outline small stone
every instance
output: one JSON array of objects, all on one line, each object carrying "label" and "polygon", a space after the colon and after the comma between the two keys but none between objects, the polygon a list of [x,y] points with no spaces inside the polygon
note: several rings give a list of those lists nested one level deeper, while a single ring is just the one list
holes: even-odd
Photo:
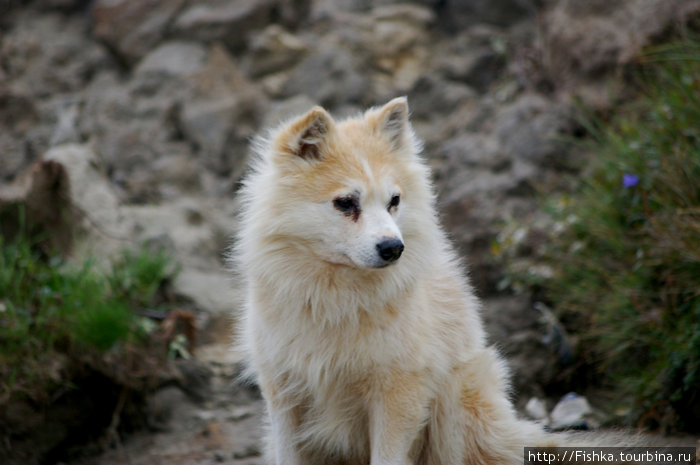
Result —
[{"label": "small stone", "polygon": [[187,400],[186,394],[179,388],[175,386],[168,386],[157,391],[153,396],[151,402],[152,413],[153,420],[161,424],[166,425],[171,421],[174,414],[178,412],[178,408]]},{"label": "small stone", "polygon": [[525,406],[525,410],[528,415],[532,418],[536,420],[541,420],[546,421],[548,417],[545,401],[539,398],[532,397]]},{"label": "small stone", "polygon": [[550,426],[553,430],[572,429],[591,429],[591,425],[588,418],[593,412],[591,407],[586,398],[577,394],[572,392],[565,395],[554,408],[551,413],[551,421]]}]

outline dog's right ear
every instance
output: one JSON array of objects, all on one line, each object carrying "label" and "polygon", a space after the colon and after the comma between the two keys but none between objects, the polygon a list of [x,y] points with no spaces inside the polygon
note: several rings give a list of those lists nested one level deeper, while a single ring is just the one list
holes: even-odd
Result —
[{"label": "dog's right ear", "polygon": [[282,133],[280,139],[281,151],[285,153],[299,157],[306,160],[320,160],[322,157],[323,150],[329,136],[334,129],[334,123],[332,118],[321,106],[316,106],[307,113],[291,123]]}]

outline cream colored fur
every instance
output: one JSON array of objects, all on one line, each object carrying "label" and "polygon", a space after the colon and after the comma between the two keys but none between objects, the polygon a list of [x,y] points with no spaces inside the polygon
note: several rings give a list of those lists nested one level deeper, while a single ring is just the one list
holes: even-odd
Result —
[{"label": "cream colored fur", "polygon": [[[421,146],[409,125],[406,99],[400,98],[355,118],[337,122],[319,106],[297,119],[284,124],[256,143],[257,155],[241,193],[243,207],[235,255],[247,292],[239,341],[248,358],[250,372],[260,385],[269,413],[266,461],[279,465],[393,465],[522,464],[524,445],[555,445],[536,425],[518,419],[509,400],[506,365],[498,353],[487,345],[480,315],[480,306],[438,221],[428,168],[420,156]],[[398,260],[387,265],[373,255],[377,241],[387,237],[402,241],[406,248]],[[333,201],[350,197],[358,200],[358,213],[339,210]],[[394,208],[389,205],[395,195],[401,200]]]}]

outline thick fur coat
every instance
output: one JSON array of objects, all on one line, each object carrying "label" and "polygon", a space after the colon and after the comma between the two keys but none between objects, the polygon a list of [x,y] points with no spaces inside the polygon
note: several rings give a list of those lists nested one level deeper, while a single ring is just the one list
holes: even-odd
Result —
[{"label": "thick fur coat", "polygon": [[234,258],[245,282],[246,298],[239,337],[240,346],[247,355],[250,373],[260,385],[269,413],[266,461],[279,465],[493,465],[522,464],[524,445],[544,445],[551,441],[536,425],[517,419],[508,394],[507,371],[503,359],[487,344],[480,316],[480,305],[438,220],[429,171],[421,157],[421,145],[409,124],[406,98],[399,98],[354,118],[337,122],[320,106],[281,126],[256,142],[256,157],[241,192],[242,212]]}]

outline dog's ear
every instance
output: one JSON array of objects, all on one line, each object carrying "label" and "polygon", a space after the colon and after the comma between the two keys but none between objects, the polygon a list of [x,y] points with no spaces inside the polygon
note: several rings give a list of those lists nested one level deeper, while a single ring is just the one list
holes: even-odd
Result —
[{"label": "dog's ear", "polygon": [[299,157],[306,160],[320,160],[322,157],[323,147],[330,134],[334,129],[334,123],[332,118],[323,108],[316,106],[307,113],[291,123],[287,129],[283,131],[281,143],[282,147],[282,151]]},{"label": "dog's ear", "polygon": [[410,143],[410,136],[411,132],[410,125],[408,118],[409,112],[408,105],[406,97],[397,97],[378,109],[370,110],[366,117],[370,123],[374,126],[374,130],[389,140],[393,148],[396,150],[407,147]]}]

